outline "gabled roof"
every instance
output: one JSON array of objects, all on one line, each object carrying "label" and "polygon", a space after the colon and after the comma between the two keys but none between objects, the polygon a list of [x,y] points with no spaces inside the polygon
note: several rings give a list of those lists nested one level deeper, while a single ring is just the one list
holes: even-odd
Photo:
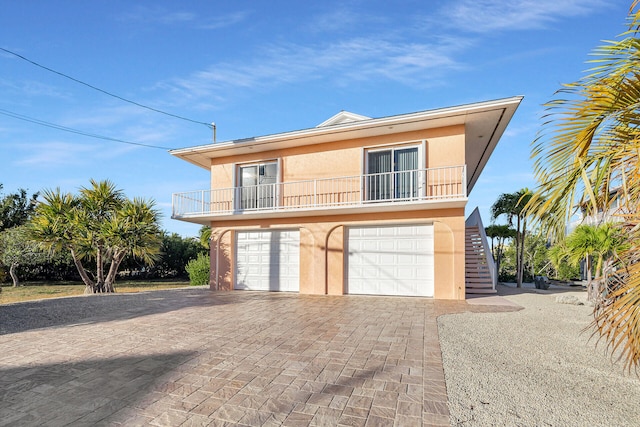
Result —
[{"label": "gabled roof", "polygon": [[170,154],[208,170],[212,159],[226,156],[267,151],[357,138],[370,137],[458,125],[465,125],[465,155],[467,167],[467,191],[470,192],[512,117],[524,97],[519,96],[508,98],[379,118],[370,118],[347,112],[341,112],[314,128],[198,146],[180,149],[170,150]]},{"label": "gabled roof", "polygon": [[343,110],[315,127],[317,128],[353,122],[356,121],[371,119],[370,117],[365,116],[349,112]]}]

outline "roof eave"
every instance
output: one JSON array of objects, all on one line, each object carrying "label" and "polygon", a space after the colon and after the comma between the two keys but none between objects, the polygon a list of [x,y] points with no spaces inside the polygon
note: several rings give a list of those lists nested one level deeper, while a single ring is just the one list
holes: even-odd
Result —
[{"label": "roof eave", "polygon": [[466,156],[468,175],[468,191],[470,192],[512,117],[522,100],[522,96],[514,97],[438,109],[332,125],[327,127],[317,127],[282,133],[186,148],[171,150],[170,154],[208,170],[211,164],[211,159],[250,151],[258,152],[267,150],[327,142],[363,136],[379,135],[402,132],[404,128],[408,129],[417,127],[425,129],[461,124],[465,124],[466,140]]}]

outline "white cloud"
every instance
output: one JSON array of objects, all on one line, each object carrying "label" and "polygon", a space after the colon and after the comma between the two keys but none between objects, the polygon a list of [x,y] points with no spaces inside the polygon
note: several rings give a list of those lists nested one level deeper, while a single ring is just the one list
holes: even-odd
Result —
[{"label": "white cloud", "polygon": [[139,149],[139,147],[112,142],[104,143],[99,141],[93,142],[88,139],[86,143],[75,143],[55,141],[26,143],[16,144],[13,149],[13,155],[16,159],[14,163],[19,166],[34,167],[41,169],[52,169],[65,166],[84,165],[97,162],[101,162],[127,155],[133,151]]},{"label": "white cloud", "polygon": [[130,22],[140,24],[153,24],[169,26],[184,25],[190,26],[198,29],[209,30],[219,29],[235,25],[245,20],[250,12],[242,11],[226,14],[222,14],[211,17],[187,11],[170,11],[162,7],[151,7],[139,6],[134,9],[121,15],[119,19],[126,22]]},{"label": "white cloud", "polygon": [[599,7],[607,6],[606,2],[602,0],[516,0],[509,1],[500,0],[461,0],[457,2],[447,2],[445,7],[438,13],[436,20],[446,26],[454,27],[464,31],[480,33],[501,30],[521,30],[542,28],[562,18],[579,16],[592,13]]},{"label": "white cloud", "polygon": [[222,96],[221,91],[232,89],[259,89],[281,84],[285,84],[322,79],[338,84],[347,84],[354,81],[376,80],[393,81],[414,85],[425,86],[433,79],[443,75],[448,71],[463,67],[454,58],[455,54],[469,44],[464,40],[451,37],[441,38],[431,43],[410,42],[379,38],[357,38],[314,46],[304,46],[292,43],[267,46],[262,49],[262,54],[249,61],[219,63],[185,77],[162,83],[160,88],[175,92],[185,99],[208,98],[212,96]]},{"label": "white cloud", "polygon": [[246,11],[241,11],[233,13],[215,17],[211,18],[199,18],[198,23],[199,21],[198,28],[206,30],[212,30],[219,29],[232,26],[240,23],[244,21],[250,13]]},{"label": "white cloud", "polygon": [[69,95],[62,90],[55,86],[49,85],[38,81],[17,79],[16,80],[0,79],[0,88],[3,88],[3,92],[23,95],[27,97],[36,96],[43,96],[61,99],[70,99]]}]

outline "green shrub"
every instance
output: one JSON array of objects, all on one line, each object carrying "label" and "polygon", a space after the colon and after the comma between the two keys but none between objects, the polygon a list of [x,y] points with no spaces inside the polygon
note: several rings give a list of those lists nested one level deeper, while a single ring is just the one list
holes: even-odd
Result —
[{"label": "green shrub", "polygon": [[210,268],[210,260],[209,255],[203,254],[199,254],[197,258],[192,260],[188,262],[185,268],[189,276],[191,286],[200,286],[209,284]]}]

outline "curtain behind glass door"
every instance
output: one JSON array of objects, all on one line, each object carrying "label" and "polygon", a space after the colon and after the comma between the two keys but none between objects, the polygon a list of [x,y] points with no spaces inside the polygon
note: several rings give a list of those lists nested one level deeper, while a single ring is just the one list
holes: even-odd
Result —
[{"label": "curtain behind glass door", "polygon": [[407,149],[402,149],[394,150],[394,161],[395,181],[394,183],[395,191],[394,197],[403,199],[408,198],[413,198],[417,196],[418,186],[418,148],[409,148]]},{"label": "curtain behind glass door", "polygon": [[377,151],[368,153],[368,173],[366,177],[366,189],[367,187],[368,200],[385,200],[391,198],[391,177],[390,173],[392,169],[391,160],[391,151]]},{"label": "curtain behind glass door", "polygon": [[274,201],[276,193],[275,189],[275,185],[277,181],[277,163],[268,163],[259,165],[258,196],[257,205],[261,208],[267,208],[272,207],[275,205]]}]

